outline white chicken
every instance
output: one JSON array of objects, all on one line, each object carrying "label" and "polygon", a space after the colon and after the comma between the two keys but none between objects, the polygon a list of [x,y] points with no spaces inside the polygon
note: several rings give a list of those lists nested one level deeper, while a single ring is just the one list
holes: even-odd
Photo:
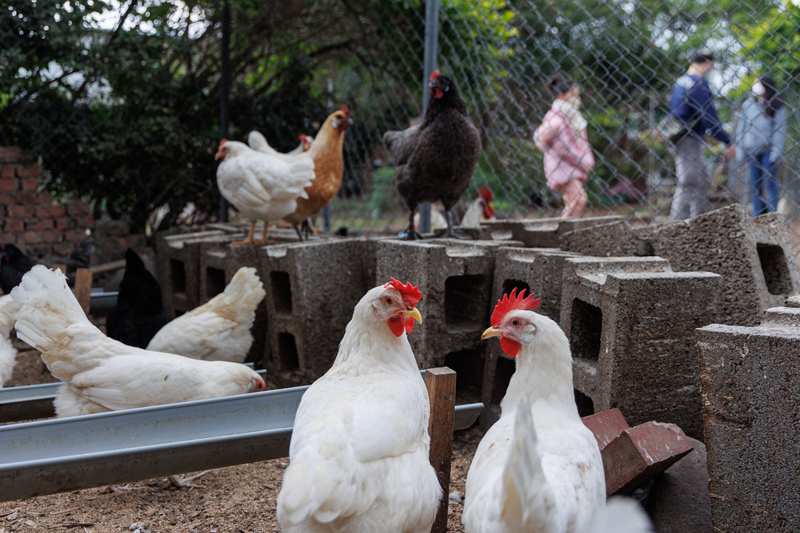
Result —
[{"label": "white chicken", "polygon": [[147,346],[147,350],[177,354],[192,358],[210,361],[227,361],[239,363],[244,362],[254,340],[251,331],[255,318],[256,308],[266,295],[263,285],[254,267],[242,267],[237,271],[224,291],[204,304],[173,320],[160,329]]},{"label": "white chicken", "polygon": [[[314,160],[310,157],[299,157],[293,161],[287,161],[280,157],[255,151],[242,142],[221,140],[215,158],[223,160],[217,169],[217,183],[223,197],[231,203],[251,224],[247,239],[233,244],[265,244],[270,220],[278,220],[294,212],[297,206],[297,198],[308,198],[305,188],[311,185],[315,177]],[[257,243],[253,238],[257,220],[264,220],[263,236]]]},{"label": "white chicken", "polygon": [[19,303],[14,301],[10,295],[0,296],[0,387],[3,387],[5,382],[11,378],[16,361],[17,350],[14,347],[10,338],[10,333],[14,323],[14,315],[21,307]]},{"label": "white chicken", "polygon": [[489,187],[484,187],[478,190],[478,194],[465,213],[461,220],[460,227],[467,228],[478,228],[482,222],[495,220],[494,211],[492,206],[493,194]]},{"label": "white chicken", "polygon": [[269,144],[263,134],[254,130],[248,134],[248,143],[249,147],[256,151],[273,155],[282,156],[285,160],[290,161],[294,159],[294,156],[301,154],[309,150],[314,140],[313,137],[302,134],[298,137],[301,142],[296,148],[286,153],[279,152],[273,148]]},{"label": "white chicken", "polygon": [[421,295],[417,288],[394,280],[372,289],[357,304],[331,369],[305,392],[296,415],[290,447],[290,460],[277,501],[277,516],[284,533],[348,532],[353,533],[421,533],[430,531],[442,493],[435,471],[429,462],[429,398],[406,335],[421,318],[416,306]]},{"label": "white chicken", "polygon": [[571,355],[567,338],[555,321],[531,311],[540,304],[530,296],[524,299],[524,290],[517,297],[516,289],[497,303],[491,318],[492,326],[484,332],[482,339],[499,336],[501,347],[509,356],[517,358],[517,367],[501,404],[502,416],[487,432],[477,448],[468,473],[462,521],[467,533],[580,533],[590,524],[592,516],[605,504],[605,477],[599,447],[593,434],[581,421],[574,399]]},{"label": "white chicken", "polygon": [[12,289],[11,296],[23,306],[16,315],[16,329],[18,337],[42,352],[42,358],[52,374],[65,383],[54,402],[57,417],[72,416],[225,396],[266,390],[265,382],[256,372],[239,363],[202,361],[173,354],[154,352],[128,346],[107,337],[87,319],[61,272],[38,265],[24,276],[20,285]]}]

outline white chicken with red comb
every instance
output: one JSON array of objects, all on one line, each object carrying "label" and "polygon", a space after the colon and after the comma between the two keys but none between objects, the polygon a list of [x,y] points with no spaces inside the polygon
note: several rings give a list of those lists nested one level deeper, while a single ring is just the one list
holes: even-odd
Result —
[{"label": "white chicken with red comb", "polygon": [[594,513],[605,505],[605,477],[598,444],[592,433],[582,422],[575,403],[572,379],[572,360],[568,340],[559,326],[552,320],[534,312],[540,301],[524,294],[524,289],[518,296],[515,289],[498,303],[491,317],[492,326],[484,332],[482,338],[499,337],[501,346],[506,354],[516,359],[517,365],[501,404],[502,416],[487,432],[477,448],[468,473],[462,521],[468,533],[579,533],[588,526]]},{"label": "white chicken with red comb", "polygon": [[416,306],[422,296],[417,288],[393,279],[387,284],[370,289],[356,306],[332,367],[305,392],[296,415],[290,447],[290,460],[277,501],[277,516],[284,533],[340,532],[362,533],[421,533],[430,532],[442,493],[435,471],[429,462],[429,398],[407,337],[421,316]]}]

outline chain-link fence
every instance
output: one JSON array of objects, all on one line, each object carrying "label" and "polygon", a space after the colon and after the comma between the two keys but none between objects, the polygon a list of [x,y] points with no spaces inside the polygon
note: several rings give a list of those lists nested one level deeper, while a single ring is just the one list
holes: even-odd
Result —
[{"label": "chain-link fence", "polygon": [[[702,0],[475,1],[440,0],[437,66],[456,80],[484,142],[479,166],[457,212],[462,215],[482,187],[492,188],[496,217],[558,216],[564,206],[560,194],[546,187],[541,154],[531,137],[554,100],[545,85],[554,73],[575,80],[582,90],[582,112],[597,163],[586,184],[589,202],[584,215],[621,214],[641,224],[668,217],[676,184],[675,162],[667,145],[655,139],[653,128],[667,114],[670,90],[698,48],[709,48],[717,59],[708,78],[723,127],[734,136],[743,104],[753,97],[752,85],[758,75],[771,74],[783,101],[789,128],[779,164],[779,209],[788,216],[796,255],[800,257],[800,122],[797,111],[800,100],[800,6],[796,0],[709,2]],[[218,216],[214,153],[219,139],[221,5],[216,3],[12,0],[0,11],[0,144],[21,146],[39,156],[50,175],[45,186],[54,193],[84,197],[112,217],[129,217],[138,229],[154,223],[152,213],[170,211],[162,225],[184,220],[212,220]],[[393,186],[393,160],[380,141],[385,130],[405,128],[422,113],[425,4],[422,0],[273,2],[266,0],[231,0],[232,20],[231,57],[230,138],[244,141],[252,128],[261,131],[275,148],[290,151],[301,133],[312,135],[329,112],[347,103],[356,121],[345,137],[345,179],[339,195],[316,225],[356,233],[397,233],[408,221]],[[752,206],[749,163],[725,159],[723,146],[709,140],[702,151],[710,179],[709,209],[737,202]]]}]

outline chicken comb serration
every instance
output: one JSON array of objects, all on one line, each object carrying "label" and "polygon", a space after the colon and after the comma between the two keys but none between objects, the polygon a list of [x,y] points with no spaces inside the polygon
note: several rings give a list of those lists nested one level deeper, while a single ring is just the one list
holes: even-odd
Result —
[{"label": "chicken comb serration", "polygon": [[523,297],[526,289],[522,289],[519,295],[516,295],[516,287],[509,294],[504,295],[502,299],[498,301],[491,318],[491,322],[492,326],[499,326],[503,319],[507,313],[516,310],[533,310],[539,307],[541,299],[533,299],[534,292],[527,297]]},{"label": "chicken comb serration", "polygon": [[343,112],[346,118],[350,118],[351,116],[349,109],[350,108],[346,105],[342,105],[341,111]]},{"label": "chicken comb serration", "polygon": [[437,69],[431,74],[430,79],[431,82],[435,80],[439,75],[439,70]]},{"label": "chicken comb serration", "polygon": [[228,142],[228,140],[226,139],[222,139],[219,144],[218,149],[218,150],[221,149],[224,144]]},{"label": "chicken comb serration", "polygon": [[384,288],[393,287],[400,293],[404,303],[410,306],[415,306],[421,299],[421,293],[418,289],[418,286],[412,286],[410,282],[405,285],[392,277],[390,282],[384,283]]},{"label": "chicken comb serration", "polygon": [[491,190],[488,186],[486,186],[478,190],[478,195],[482,198],[487,201],[491,201],[493,198],[493,194]]}]

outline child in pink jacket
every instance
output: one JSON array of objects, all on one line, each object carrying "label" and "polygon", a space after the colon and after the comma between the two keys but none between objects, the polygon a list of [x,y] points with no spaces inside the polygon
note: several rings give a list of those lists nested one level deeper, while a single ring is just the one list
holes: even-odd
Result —
[{"label": "child in pink jacket", "polygon": [[544,154],[544,169],[548,188],[561,192],[565,206],[560,216],[579,218],[587,204],[587,196],[583,185],[595,163],[591,147],[588,142],[586,121],[580,112],[580,88],[572,81],[555,76],[548,82],[548,87],[555,96],[552,107],[545,116],[541,125],[534,134],[534,143]]}]

